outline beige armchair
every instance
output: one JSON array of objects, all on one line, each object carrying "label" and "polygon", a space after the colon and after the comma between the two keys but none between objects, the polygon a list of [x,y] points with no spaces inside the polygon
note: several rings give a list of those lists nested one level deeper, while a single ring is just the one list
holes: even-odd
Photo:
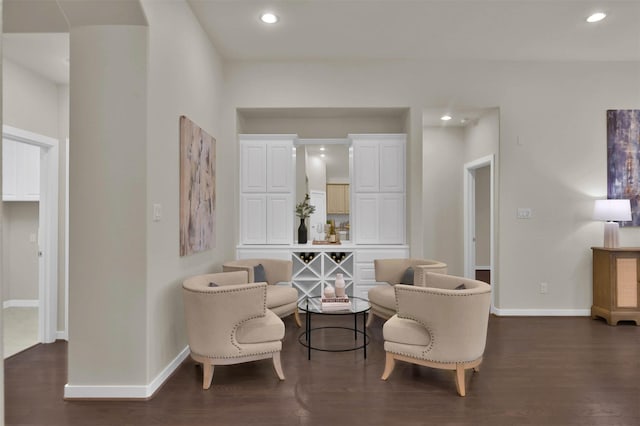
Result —
[{"label": "beige armchair", "polygon": [[393,285],[400,284],[406,270],[411,266],[414,272],[413,283],[417,286],[424,286],[424,281],[425,273],[429,271],[445,274],[447,273],[447,266],[445,263],[433,260],[423,259],[376,259],[374,262],[376,282],[386,283],[388,284],[380,284],[368,291],[368,297],[371,307],[370,313],[367,322],[367,328],[371,323],[374,315],[386,320],[396,314],[396,303]]},{"label": "beige armchair", "polygon": [[[426,273],[425,278],[426,287],[399,285],[394,287],[398,313],[388,320],[383,327],[384,348],[386,352],[386,365],[381,379],[387,380],[394,368],[396,360],[403,361],[434,368],[454,370],[457,390],[460,396],[465,396],[465,370],[470,369],[478,371],[483,358],[486,341],[490,303],[491,286],[483,282],[444,274]],[[465,289],[455,289],[463,283]]]},{"label": "beige armchair", "polygon": [[[248,282],[255,282],[254,273],[254,269],[257,265],[262,264],[266,275],[267,289],[267,308],[271,310],[281,318],[294,314],[295,321],[298,327],[301,327],[301,322],[297,308],[298,294],[297,290],[291,286],[292,274],[292,261],[288,260],[272,259],[245,259],[225,262],[223,265],[223,272],[238,271],[246,271],[248,274]],[[289,285],[275,285],[278,283],[289,283]]]},{"label": "beige armchair", "polygon": [[[285,329],[284,324],[278,316],[266,308],[267,283],[236,284],[240,282],[246,282],[248,278],[246,272],[227,273],[209,274],[192,277],[183,282],[183,294],[188,341],[192,359],[203,364],[203,389],[208,389],[211,384],[215,365],[225,365],[242,363],[261,359],[272,358],[274,368],[280,380],[284,380],[280,356]],[[217,284],[216,288],[209,286],[212,282]]]}]

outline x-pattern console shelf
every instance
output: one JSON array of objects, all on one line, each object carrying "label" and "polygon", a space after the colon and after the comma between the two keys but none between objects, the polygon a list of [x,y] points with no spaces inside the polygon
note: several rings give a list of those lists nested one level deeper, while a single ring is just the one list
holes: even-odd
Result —
[{"label": "x-pattern console shelf", "polygon": [[296,251],[292,252],[293,271],[292,282],[293,286],[299,290],[299,301],[307,297],[321,296],[324,284],[334,285],[337,273],[342,273],[345,281],[345,289],[347,294],[353,296],[354,256],[354,252],[346,250],[341,251],[332,249],[330,250],[314,250]]}]

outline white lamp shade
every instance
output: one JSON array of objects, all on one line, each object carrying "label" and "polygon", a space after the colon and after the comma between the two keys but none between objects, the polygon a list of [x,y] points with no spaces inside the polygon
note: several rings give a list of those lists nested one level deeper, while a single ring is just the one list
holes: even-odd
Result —
[{"label": "white lamp shade", "polygon": [[593,219],[603,221],[631,221],[631,213],[630,200],[626,199],[608,199],[606,200],[596,200],[594,208]]}]

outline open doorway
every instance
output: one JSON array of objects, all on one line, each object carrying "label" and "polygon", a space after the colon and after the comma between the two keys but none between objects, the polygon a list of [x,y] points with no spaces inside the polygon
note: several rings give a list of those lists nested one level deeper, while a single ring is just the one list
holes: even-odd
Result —
[{"label": "open doorway", "polygon": [[[8,126],[3,126],[3,170],[3,227],[5,231],[3,235],[3,273],[5,322],[3,321],[5,357],[25,349],[35,343],[48,343],[56,340],[57,328],[57,293],[58,237],[57,233],[58,213],[58,140]],[[34,327],[37,333],[33,336]]]},{"label": "open doorway", "polygon": [[[466,277],[480,280],[492,285],[494,281],[494,178],[494,157],[490,155],[465,164],[464,170],[464,268]],[[492,292],[492,311],[495,305],[493,300],[495,292]]]}]

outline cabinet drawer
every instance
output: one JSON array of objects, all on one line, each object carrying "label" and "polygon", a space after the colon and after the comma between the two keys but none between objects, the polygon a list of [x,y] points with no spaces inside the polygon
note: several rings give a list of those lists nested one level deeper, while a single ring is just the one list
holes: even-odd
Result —
[{"label": "cabinet drawer", "polygon": [[364,262],[372,262],[376,259],[394,259],[409,258],[409,252],[408,248],[399,248],[395,249],[389,248],[390,249],[384,248],[386,249],[359,249],[357,252],[357,257],[356,261],[359,263]]}]

